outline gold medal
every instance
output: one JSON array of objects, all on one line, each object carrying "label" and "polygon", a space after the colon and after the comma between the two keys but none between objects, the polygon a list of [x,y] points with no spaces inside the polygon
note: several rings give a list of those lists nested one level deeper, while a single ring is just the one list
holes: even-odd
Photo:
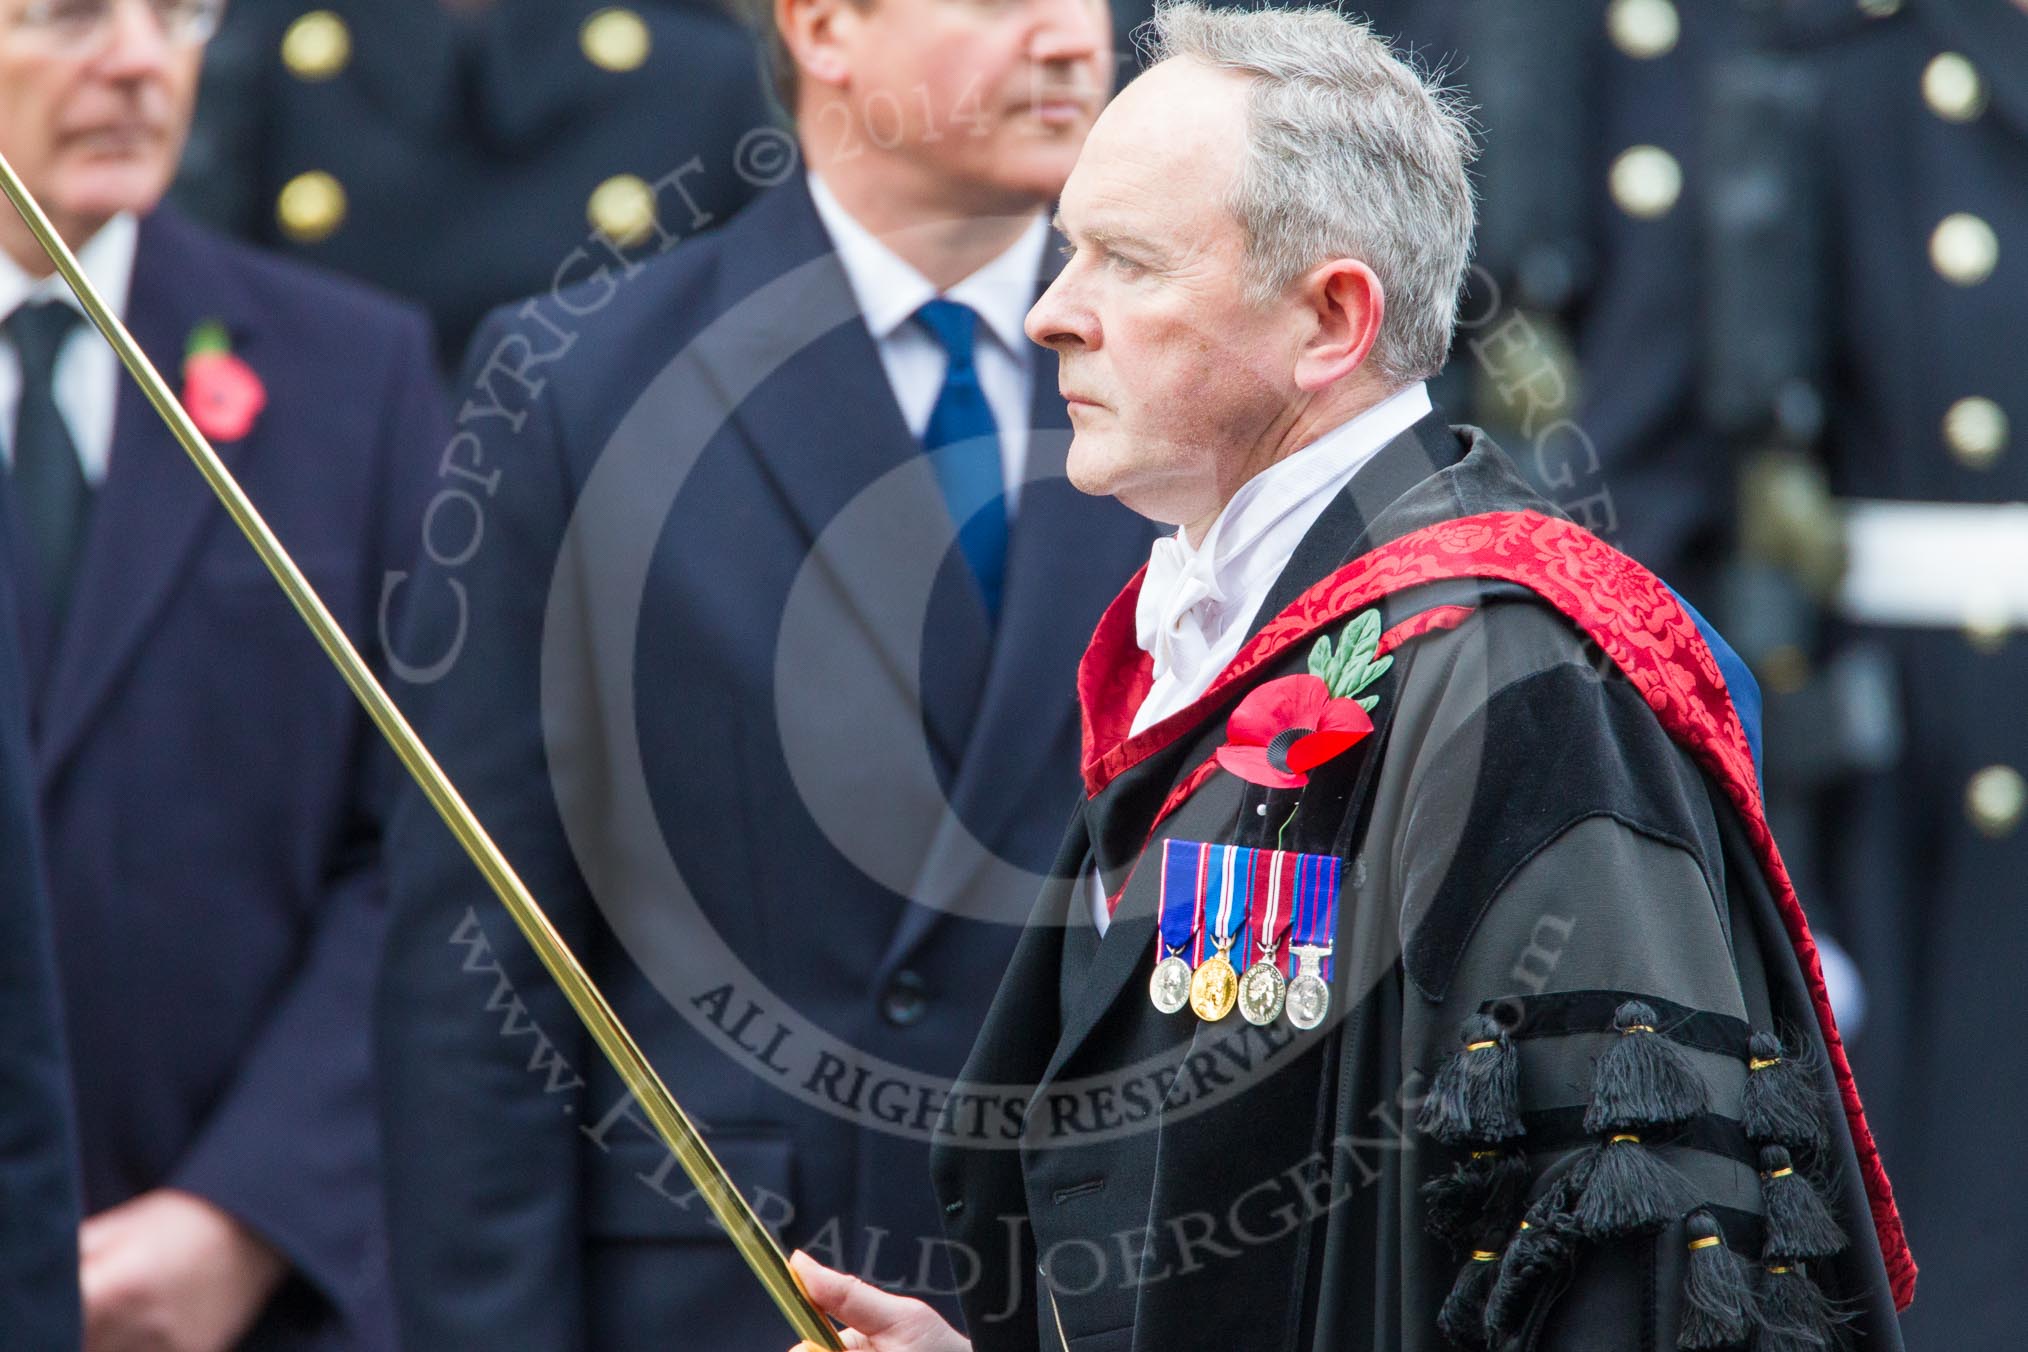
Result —
[{"label": "gold medal", "polygon": [[1172,953],[1158,963],[1151,977],[1149,987],[1151,1002],[1163,1014],[1173,1014],[1180,1011],[1190,1001],[1192,989],[1192,972],[1186,960]]},{"label": "gold medal", "polygon": [[1238,1006],[1242,1015],[1251,1025],[1264,1026],[1272,1023],[1283,1012],[1287,986],[1283,974],[1271,960],[1262,960],[1251,965],[1239,980]]},{"label": "gold medal", "polygon": [[1190,1006],[1200,1019],[1207,1022],[1217,1022],[1227,1016],[1234,1008],[1238,993],[1238,979],[1222,948],[1197,968],[1190,982]]}]

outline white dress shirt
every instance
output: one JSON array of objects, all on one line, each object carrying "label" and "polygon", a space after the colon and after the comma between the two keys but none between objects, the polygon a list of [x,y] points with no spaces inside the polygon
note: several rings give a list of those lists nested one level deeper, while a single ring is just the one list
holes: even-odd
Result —
[{"label": "white dress shirt", "polygon": [[[86,321],[71,332],[59,354],[55,374],[55,400],[70,430],[87,481],[96,487],[104,482],[111,454],[120,372],[117,355]],[[124,319],[129,301],[138,236],[137,218],[123,213],[110,220],[77,252],[80,265],[113,312]],[[0,321],[6,321],[23,304],[53,300],[68,303],[82,315],[83,308],[58,274],[32,279],[9,254],[0,250]],[[16,417],[21,393],[22,374],[19,356],[12,343],[0,337],[0,455],[11,470]]]},{"label": "white dress shirt", "polygon": [[[924,435],[947,372],[948,358],[944,348],[924,326],[910,321],[918,307],[939,295],[934,285],[850,215],[816,174],[807,179],[822,224],[834,244],[907,426],[919,440]],[[982,389],[996,423],[1010,520],[1014,513],[1025,474],[1033,380],[1032,345],[1024,333],[1025,316],[1034,303],[1048,236],[1048,222],[1041,212],[1010,248],[942,294],[945,298],[969,306],[981,318],[974,356]]]},{"label": "white dress shirt", "polygon": [[[1318,517],[1374,455],[1433,409],[1425,384],[1418,382],[1398,391],[1242,484],[1193,549],[1181,530],[1155,542],[1136,608],[1137,642],[1154,660],[1154,681],[1130,727],[1134,735],[1195,702],[1238,653],[1269,591]],[[1110,925],[1106,893],[1094,869],[1088,885],[1093,918],[1101,936]]]}]

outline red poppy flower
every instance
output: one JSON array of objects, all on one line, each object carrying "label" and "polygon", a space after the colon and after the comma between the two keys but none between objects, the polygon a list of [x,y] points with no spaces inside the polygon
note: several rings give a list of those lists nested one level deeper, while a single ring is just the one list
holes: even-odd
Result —
[{"label": "red poppy flower", "polygon": [[248,435],[268,399],[263,382],[242,359],[226,351],[202,351],[189,356],[184,363],[185,386],[182,400],[196,426],[212,441],[235,442]]},{"label": "red poppy flower", "polygon": [[1374,727],[1365,709],[1354,699],[1331,698],[1326,681],[1315,675],[1297,674],[1269,681],[1249,693],[1228,720],[1228,742],[1217,750],[1216,759],[1223,768],[1251,783],[1279,790],[1307,785],[1308,771],[1349,749],[1370,734]]}]

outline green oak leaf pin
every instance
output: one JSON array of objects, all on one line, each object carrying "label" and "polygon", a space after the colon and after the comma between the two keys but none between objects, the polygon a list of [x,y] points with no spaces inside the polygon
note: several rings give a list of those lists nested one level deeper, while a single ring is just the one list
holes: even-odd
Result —
[{"label": "green oak leaf pin", "polygon": [[[1378,609],[1367,609],[1352,618],[1344,628],[1336,646],[1328,634],[1320,637],[1311,647],[1308,658],[1308,671],[1323,680],[1333,698],[1353,698],[1388,670],[1393,661],[1392,655],[1376,658],[1381,631],[1381,621]],[[1359,697],[1357,701],[1369,714],[1378,702],[1378,695]]]}]

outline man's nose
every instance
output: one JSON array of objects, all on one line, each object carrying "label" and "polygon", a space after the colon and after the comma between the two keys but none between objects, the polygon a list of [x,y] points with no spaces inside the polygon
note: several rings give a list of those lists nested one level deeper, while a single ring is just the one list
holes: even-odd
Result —
[{"label": "man's nose", "polygon": [[110,29],[98,66],[104,74],[128,78],[162,69],[169,56],[171,41],[164,24],[148,0],[115,0],[105,21]]},{"label": "man's nose", "polygon": [[1036,61],[1057,63],[1087,60],[1098,52],[1109,34],[1110,12],[1105,0],[1040,0],[1041,11],[1031,47],[1031,58]]},{"label": "man's nose", "polygon": [[1096,320],[1088,308],[1078,301],[1069,283],[1067,268],[1055,280],[1031,309],[1024,322],[1024,330],[1032,342],[1060,351],[1096,347],[1098,336]]}]

